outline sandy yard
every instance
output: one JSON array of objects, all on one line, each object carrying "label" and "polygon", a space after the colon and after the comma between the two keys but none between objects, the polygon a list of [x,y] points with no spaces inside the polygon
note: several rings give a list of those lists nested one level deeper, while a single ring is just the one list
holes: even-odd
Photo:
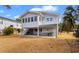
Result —
[{"label": "sandy yard", "polygon": [[76,38],[73,34],[73,32],[68,32],[70,33],[64,32],[60,33],[59,32],[58,38],[61,39],[76,39]]},{"label": "sandy yard", "polygon": [[48,52],[46,53],[50,52],[48,53],[57,52],[78,52],[79,50],[79,46],[78,48],[79,45],[75,46],[75,49],[74,46],[72,48],[71,44],[73,40],[74,42],[74,39],[72,40],[63,39],[65,40],[61,39],[57,38],[59,39],[52,38],[48,38],[34,37],[23,37],[15,35],[10,35],[12,36],[0,36],[0,52],[13,52],[13,53],[17,52],[21,53],[19,52],[36,52],[34,53],[39,52],[46,52],[44,53]]}]

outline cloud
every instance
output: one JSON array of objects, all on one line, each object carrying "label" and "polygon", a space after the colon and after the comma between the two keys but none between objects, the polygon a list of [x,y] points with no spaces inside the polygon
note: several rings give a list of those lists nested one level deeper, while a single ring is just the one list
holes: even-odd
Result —
[{"label": "cloud", "polygon": [[5,16],[9,17],[12,15],[8,14]]},{"label": "cloud", "polygon": [[43,6],[39,8],[33,8],[29,10],[31,11],[57,11],[59,9],[55,6]]},{"label": "cloud", "polygon": [[20,15],[16,15],[15,17],[14,15],[14,18],[18,18],[19,16]]},{"label": "cloud", "polygon": [[42,9],[40,8],[33,8],[29,11],[42,11]]},{"label": "cloud", "polygon": [[0,10],[0,13],[4,13],[4,10]]}]

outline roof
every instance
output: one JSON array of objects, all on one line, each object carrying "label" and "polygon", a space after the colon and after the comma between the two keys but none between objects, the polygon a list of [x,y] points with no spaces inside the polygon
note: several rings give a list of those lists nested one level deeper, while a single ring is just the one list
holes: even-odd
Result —
[{"label": "roof", "polygon": [[16,22],[21,23],[19,22],[18,21],[7,18],[0,16],[0,20],[5,20],[13,22]]},{"label": "roof", "polygon": [[43,15],[49,15],[54,16],[52,15],[59,16],[60,14],[53,13],[45,12],[35,11],[37,12],[29,11],[24,13],[18,18],[21,18],[25,16],[26,14],[30,13],[37,14],[42,16]]}]

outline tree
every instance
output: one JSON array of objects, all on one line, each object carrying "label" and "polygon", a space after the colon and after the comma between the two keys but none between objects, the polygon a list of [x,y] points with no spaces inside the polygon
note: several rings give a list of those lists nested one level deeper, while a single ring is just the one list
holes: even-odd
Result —
[{"label": "tree", "polygon": [[74,14],[75,10],[72,6],[68,6],[65,11],[64,14],[63,20],[64,19],[62,27],[62,31],[64,31],[69,32],[73,30],[75,23]]},{"label": "tree", "polygon": [[79,21],[79,6],[75,6],[77,7],[75,13],[75,19],[78,23]]},{"label": "tree", "polygon": [[3,33],[5,35],[10,35],[14,33],[14,28],[10,26],[6,28],[4,28]]},{"label": "tree", "polygon": [[62,32],[62,27],[63,23],[60,23],[59,26],[59,31]]},{"label": "tree", "polygon": [[6,9],[11,9],[11,6],[9,5],[4,5],[4,7],[8,8]]},{"label": "tree", "polygon": [[21,19],[17,18],[16,19],[17,22],[21,22]]}]

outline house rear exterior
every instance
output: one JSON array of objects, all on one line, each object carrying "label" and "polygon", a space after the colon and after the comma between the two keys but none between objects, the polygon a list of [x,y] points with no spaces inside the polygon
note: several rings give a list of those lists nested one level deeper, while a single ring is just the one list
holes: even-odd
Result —
[{"label": "house rear exterior", "polygon": [[0,32],[5,28],[11,26],[13,26],[13,28],[20,29],[22,28],[21,23],[14,20],[3,17],[0,16]]},{"label": "house rear exterior", "polygon": [[49,36],[56,37],[58,34],[58,26],[60,17],[59,14],[55,14],[44,12],[28,12],[20,16],[21,21],[22,25],[22,30],[23,28],[22,35],[31,35],[44,36]]}]

